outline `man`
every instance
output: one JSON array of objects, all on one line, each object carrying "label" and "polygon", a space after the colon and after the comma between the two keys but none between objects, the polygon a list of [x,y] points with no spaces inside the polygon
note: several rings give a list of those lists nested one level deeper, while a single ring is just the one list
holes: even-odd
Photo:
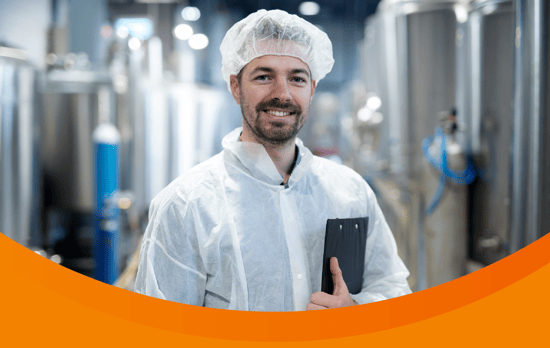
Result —
[{"label": "man", "polygon": [[[160,193],[152,202],[149,223],[142,246],[136,285],[137,292],[173,301],[208,307],[260,311],[310,310],[339,307],[372,302],[411,293],[406,280],[409,273],[397,254],[395,242],[370,187],[359,175],[349,168],[312,155],[296,136],[306,120],[317,83],[331,70],[333,64],[331,43],[326,34],[301,18],[276,10],[270,11],[260,10],[231,27],[222,43],[222,73],[243,113],[243,127],[235,130],[223,139],[224,151],[179,177]],[[362,292],[354,295],[349,294],[336,259],[330,261],[335,286],[333,294],[320,293],[325,229],[328,218],[369,217]]]}]

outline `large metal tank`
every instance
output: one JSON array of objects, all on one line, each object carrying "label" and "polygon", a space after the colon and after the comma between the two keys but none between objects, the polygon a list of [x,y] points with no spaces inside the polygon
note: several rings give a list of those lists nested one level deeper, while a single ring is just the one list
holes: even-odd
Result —
[{"label": "large metal tank", "polygon": [[42,158],[44,165],[44,171],[46,191],[46,205],[54,206],[70,212],[85,213],[93,213],[95,208],[94,193],[94,158],[91,134],[102,118],[115,123],[111,118],[114,114],[112,79],[109,73],[101,73],[89,71],[75,71],[53,70],[48,73],[43,91],[43,117]]},{"label": "large metal tank", "polygon": [[45,239],[44,247],[62,256],[62,265],[80,273],[91,276],[95,266],[92,256],[92,244],[94,240],[95,186],[95,158],[92,134],[99,123],[109,121],[114,124],[115,109],[111,75],[107,72],[67,70],[55,69],[48,72],[41,90],[43,118],[41,144],[41,159],[43,164],[44,222]]},{"label": "large metal tank", "polygon": [[39,247],[41,243],[39,220],[40,213],[39,164],[38,149],[40,132],[39,125],[39,119],[36,114],[36,73],[34,68],[26,62],[23,51],[0,46],[0,232],[19,243],[28,247]]},{"label": "large metal tank", "polygon": [[510,251],[514,252],[526,245],[533,242],[550,231],[550,220],[547,216],[550,206],[550,135],[550,46],[549,42],[550,32],[550,9],[547,1],[535,0],[517,0],[515,4],[515,18],[514,115],[512,208]]},{"label": "large metal tank", "polygon": [[513,68],[514,36],[514,13],[512,1],[490,0],[473,2],[465,23],[460,25],[457,36],[457,114],[467,116],[462,118],[467,127],[465,142],[478,168],[478,178],[470,188],[470,257],[483,264],[489,264],[507,255],[506,247],[510,240],[512,144],[513,122]]},{"label": "large metal tank", "polygon": [[[380,77],[381,99],[387,121],[387,136],[389,140],[389,174],[376,180],[379,196],[393,212],[387,215],[395,217],[396,222],[390,222],[396,231],[403,231],[404,236],[397,238],[404,255],[405,262],[411,271],[410,285],[417,290],[436,285],[463,275],[463,262],[466,258],[467,234],[463,222],[458,226],[449,226],[444,219],[434,219],[435,213],[429,221],[423,211],[431,198],[425,187],[432,183],[423,179],[425,163],[421,146],[422,140],[433,133],[439,122],[439,114],[452,108],[455,104],[455,44],[457,15],[455,9],[458,1],[391,1],[383,0],[377,10],[381,55],[383,63],[379,71],[385,74]],[[446,269],[438,270],[436,275],[429,267],[439,262],[438,255],[441,255],[441,239],[448,239],[456,242],[458,238],[462,239],[454,250],[457,255],[447,255],[454,260]],[[457,216],[465,216],[467,202],[456,200],[457,204],[450,208]]]}]

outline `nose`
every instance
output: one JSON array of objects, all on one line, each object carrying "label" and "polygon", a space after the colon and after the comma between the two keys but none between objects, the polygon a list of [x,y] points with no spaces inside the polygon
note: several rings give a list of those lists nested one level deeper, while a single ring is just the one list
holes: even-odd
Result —
[{"label": "nose", "polygon": [[283,102],[288,102],[292,100],[292,98],[289,87],[288,82],[285,78],[277,78],[275,81],[273,89],[272,96],[273,99],[277,99]]}]

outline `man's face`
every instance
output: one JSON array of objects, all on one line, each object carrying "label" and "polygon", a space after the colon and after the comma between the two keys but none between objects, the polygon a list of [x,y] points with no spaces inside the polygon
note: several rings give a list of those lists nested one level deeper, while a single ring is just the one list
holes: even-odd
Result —
[{"label": "man's face", "polygon": [[305,122],[313,96],[316,82],[311,80],[311,74],[308,66],[298,58],[283,56],[268,55],[254,59],[241,70],[240,84],[237,77],[233,75],[230,77],[232,94],[242,110],[244,120],[243,125],[243,138],[254,139],[261,143],[268,143],[274,145],[281,145],[293,140]]}]

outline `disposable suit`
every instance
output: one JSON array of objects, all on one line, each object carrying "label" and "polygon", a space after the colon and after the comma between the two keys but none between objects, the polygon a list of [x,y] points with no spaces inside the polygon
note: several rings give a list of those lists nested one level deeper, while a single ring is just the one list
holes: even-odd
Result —
[{"label": "disposable suit", "polygon": [[352,297],[355,302],[362,304],[386,299],[410,293],[407,278],[409,273],[398,255],[395,241],[370,187],[357,173],[347,167],[313,155],[300,140],[296,139],[298,153],[295,166],[286,185],[281,185],[283,178],[262,145],[238,141],[242,130],[238,128],[222,139],[223,151],[182,175],[163,190],[152,202],[149,222],[142,245],[135,290],[140,293],[163,299],[200,306],[253,311],[280,311],[305,310],[311,295],[321,289],[322,264],[326,219],[369,216],[368,231],[362,291]]}]

